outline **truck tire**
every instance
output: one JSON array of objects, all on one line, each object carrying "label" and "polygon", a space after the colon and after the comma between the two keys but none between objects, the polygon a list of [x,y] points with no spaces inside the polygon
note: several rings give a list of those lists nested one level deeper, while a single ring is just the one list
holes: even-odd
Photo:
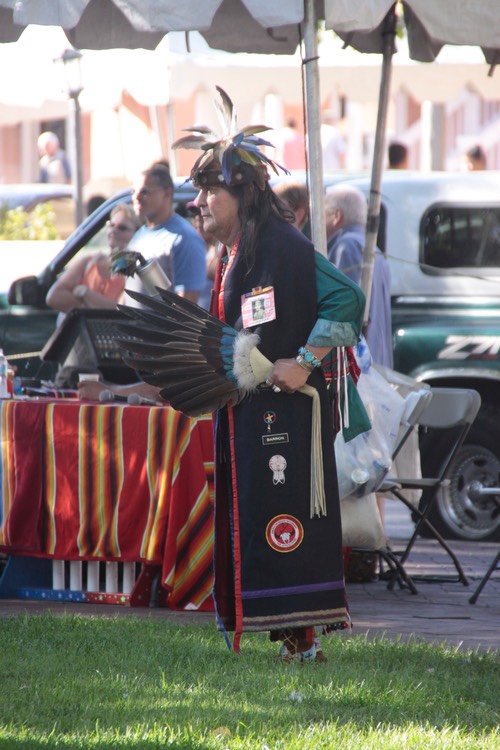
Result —
[{"label": "truck tire", "polygon": [[[500,494],[475,497],[469,494],[470,482],[477,481],[484,487],[500,487],[500,412],[485,403],[480,411],[467,436],[465,442],[453,461],[448,477],[450,481],[449,486],[440,490],[437,501],[428,518],[444,538],[474,541],[500,541]],[[443,457],[443,448],[437,435],[426,434],[421,440],[422,476],[434,476]],[[430,536],[424,529],[421,536]]]}]

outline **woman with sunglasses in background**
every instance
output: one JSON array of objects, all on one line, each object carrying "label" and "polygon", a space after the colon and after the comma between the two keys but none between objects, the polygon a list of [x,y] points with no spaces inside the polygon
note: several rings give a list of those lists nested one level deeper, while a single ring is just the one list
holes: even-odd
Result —
[{"label": "woman with sunglasses in background", "polygon": [[79,258],[65,270],[49,290],[46,299],[47,306],[64,313],[76,307],[114,309],[122,296],[126,280],[124,276],[111,274],[111,263],[115,254],[124,250],[141,224],[140,219],[130,204],[121,203],[112,210],[107,226],[107,236],[109,247],[109,253],[101,252]]}]

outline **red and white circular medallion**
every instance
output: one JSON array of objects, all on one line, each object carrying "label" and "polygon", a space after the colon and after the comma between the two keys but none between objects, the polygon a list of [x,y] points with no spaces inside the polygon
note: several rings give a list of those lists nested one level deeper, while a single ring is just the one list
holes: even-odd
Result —
[{"label": "red and white circular medallion", "polygon": [[281,552],[289,552],[293,551],[299,547],[303,539],[304,535],[303,527],[299,520],[292,516],[286,514],[282,514],[271,519],[266,528],[266,538],[269,545],[275,550]]}]

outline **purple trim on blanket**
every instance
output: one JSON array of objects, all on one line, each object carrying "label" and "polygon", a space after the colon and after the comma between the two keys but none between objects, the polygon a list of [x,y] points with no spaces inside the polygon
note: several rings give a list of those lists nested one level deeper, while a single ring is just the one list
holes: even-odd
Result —
[{"label": "purple trim on blanket", "polygon": [[283,588],[269,589],[250,591],[241,591],[241,599],[265,598],[275,596],[283,596],[299,594],[316,592],[340,589],[344,587],[344,581],[334,581],[330,582],[307,585],[303,585]]}]

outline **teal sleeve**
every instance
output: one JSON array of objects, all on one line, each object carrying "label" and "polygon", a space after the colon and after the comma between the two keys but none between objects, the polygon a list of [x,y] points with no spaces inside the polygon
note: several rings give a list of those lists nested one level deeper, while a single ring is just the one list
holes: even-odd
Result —
[{"label": "teal sleeve", "polygon": [[352,281],[321,254],[316,251],[315,255],[318,319],[308,339],[310,345],[321,347],[353,346],[358,342],[362,327],[365,302],[365,297],[360,287]]}]

